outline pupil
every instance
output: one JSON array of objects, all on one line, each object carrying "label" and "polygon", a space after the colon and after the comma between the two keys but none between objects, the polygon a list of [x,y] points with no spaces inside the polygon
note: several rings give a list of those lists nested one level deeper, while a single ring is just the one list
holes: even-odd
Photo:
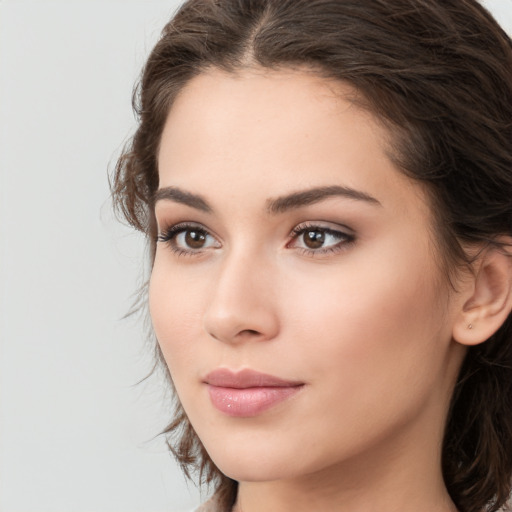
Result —
[{"label": "pupil", "polygon": [[325,233],[321,231],[309,231],[305,233],[305,245],[309,248],[313,249],[322,247],[325,241]]},{"label": "pupil", "polygon": [[198,231],[187,231],[185,236],[185,240],[187,245],[192,248],[202,248],[205,243],[206,239],[205,234]]}]

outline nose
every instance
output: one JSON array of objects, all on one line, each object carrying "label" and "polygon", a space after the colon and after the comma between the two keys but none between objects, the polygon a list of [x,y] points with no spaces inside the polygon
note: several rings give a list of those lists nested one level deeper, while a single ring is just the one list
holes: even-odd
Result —
[{"label": "nose", "polygon": [[205,312],[204,321],[205,330],[214,338],[225,343],[239,343],[250,340],[259,341],[267,341],[276,337],[279,330],[279,316],[275,301],[274,275],[270,265],[266,264],[263,260],[255,257],[251,258],[241,254],[237,255],[233,254],[220,264],[218,277],[213,284],[210,300]]}]

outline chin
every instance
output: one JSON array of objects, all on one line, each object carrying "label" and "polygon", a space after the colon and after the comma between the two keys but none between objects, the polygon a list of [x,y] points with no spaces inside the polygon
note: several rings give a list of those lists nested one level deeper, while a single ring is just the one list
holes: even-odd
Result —
[{"label": "chin", "polygon": [[297,452],[296,446],[286,445],[281,437],[269,431],[264,433],[262,438],[261,432],[238,432],[224,438],[216,435],[214,439],[207,436],[202,438],[203,444],[214,464],[223,474],[236,481],[271,481],[289,478],[295,475],[291,473],[298,470],[297,460],[301,456]]},{"label": "chin", "polygon": [[267,457],[254,453],[248,461],[245,457],[238,457],[236,452],[232,456],[226,457],[217,457],[212,459],[217,467],[223,474],[232,479],[237,481],[252,482],[264,482],[282,480],[288,479],[297,476],[290,472],[291,466],[290,462],[277,461],[272,458]]}]

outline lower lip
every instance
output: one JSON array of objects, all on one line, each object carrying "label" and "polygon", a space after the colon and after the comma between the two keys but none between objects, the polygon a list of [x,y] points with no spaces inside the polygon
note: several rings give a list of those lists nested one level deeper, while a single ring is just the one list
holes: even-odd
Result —
[{"label": "lower lip", "polygon": [[230,416],[241,417],[253,417],[271,408],[296,394],[302,389],[302,385],[296,386],[274,387],[234,388],[230,388],[208,385],[208,389],[211,401],[214,407],[221,412]]}]

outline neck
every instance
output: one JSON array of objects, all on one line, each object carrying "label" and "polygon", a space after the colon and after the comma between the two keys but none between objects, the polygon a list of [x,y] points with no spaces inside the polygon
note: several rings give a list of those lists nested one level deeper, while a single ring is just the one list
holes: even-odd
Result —
[{"label": "neck", "polygon": [[[412,511],[417,512],[458,512],[442,483],[436,482],[428,489],[411,486],[409,481],[401,485],[396,478],[393,482],[381,480],[370,485],[366,482],[354,482],[352,475],[344,481],[338,480],[337,485],[333,484],[332,474],[331,481],[319,483],[315,486],[313,481],[299,482],[247,484],[242,483],[239,488],[239,496],[233,512],[260,512],[266,510],[277,512],[309,512],[313,510],[335,510],[339,512],[372,512],[376,510],[380,512]],[[427,481],[423,475],[418,475],[418,479],[423,479],[423,483]]]}]

